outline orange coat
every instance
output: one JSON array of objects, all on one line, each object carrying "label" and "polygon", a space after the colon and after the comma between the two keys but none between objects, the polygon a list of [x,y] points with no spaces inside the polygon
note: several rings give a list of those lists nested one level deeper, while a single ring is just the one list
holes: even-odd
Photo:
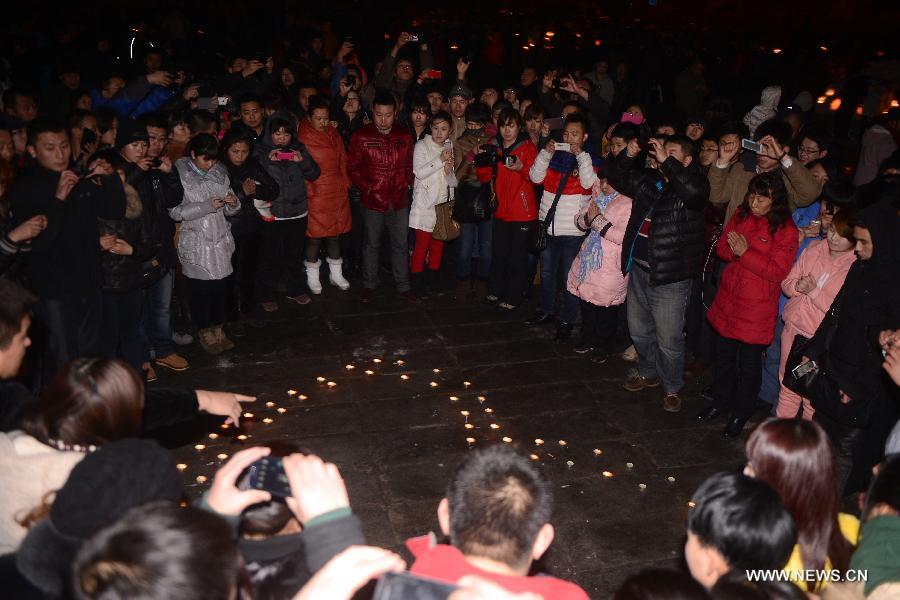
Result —
[{"label": "orange coat", "polygon": [[302,120],[299,129],[299,138],[306,146],[311,156],[320,167],[321,173],[316,180],[307,182],[308,196],[308,223],[307,236],[313,238],[322,238],[336,236],[350,231],[352,223],[348,194],[350,182],[347,172],[346,156],[342,139],[335,128],[330,127],[324,132],[316,131],[307,120]]}]

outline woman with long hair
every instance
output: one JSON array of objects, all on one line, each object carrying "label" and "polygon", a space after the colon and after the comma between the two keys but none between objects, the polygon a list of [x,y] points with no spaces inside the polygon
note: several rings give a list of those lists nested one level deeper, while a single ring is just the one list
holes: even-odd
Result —
[{"label": "woman with long hair", "polygon": [[749,437],[746,446],[747,464],[744,470],[745,474],[765,482],[778,493],[782,503],[794,518],[798,530],[797,544],[784,570],[790,575],[795,584],[806,591],[816,592],[826,585],[826,581],[807,582],[798,577],[799,572],[810,570],[820,571],[835,569],[842,572],[847,569],[859,531],[859,522],[853,515],[840,513],[840,499],[837,488],[834,451],[824,430],[816,423],[799,419],[784,419],[770,418],[757,427]]},{"label": "woman with long hair", "polygon": [[716,334],[715,377],[712,388],[714,403],[697,416],[699,420],[705,421],[729,412],[731,417],[723,432],[727,437],[739,435],[755,407],[761,383],[762,354],[774,337],[781,283],[789,272],[798,246],[798,230],[791,220],[787,191],[780,172],[757,174],[750,182],[743,202],[727,224],[717,243],[716,253],[727,265],[723,272],[720,287],[707,317]]}]

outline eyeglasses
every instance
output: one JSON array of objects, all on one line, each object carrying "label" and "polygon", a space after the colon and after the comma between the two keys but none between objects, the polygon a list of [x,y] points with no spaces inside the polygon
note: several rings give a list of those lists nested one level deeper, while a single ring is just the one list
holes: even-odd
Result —
[{"label": "eyeglasses", "polygon": [[800,146],[798,150],[799,153],[810,154],[817,154],[821,152],[821,149],[817,148],[812,148],[805,146]]}]

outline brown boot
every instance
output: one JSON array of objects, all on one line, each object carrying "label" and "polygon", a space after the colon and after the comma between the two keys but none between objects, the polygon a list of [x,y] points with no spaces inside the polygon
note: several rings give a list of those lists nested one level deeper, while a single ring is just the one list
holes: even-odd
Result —
[{"label": "brown boot", "polygon": [[219,341],[214,327],[203,329],[201,329],[198,333],[199,340],[202,347],[208,354],[215,355],[221,354],[224,350]]},{"label": "brown boot", "polygon": [[217,325],[219,326],[214,327],[216,338],[219,344],[225,352],[226,351],[231,350],[235,348],[235,344],[231,340],[227,338],[222,325]]}]

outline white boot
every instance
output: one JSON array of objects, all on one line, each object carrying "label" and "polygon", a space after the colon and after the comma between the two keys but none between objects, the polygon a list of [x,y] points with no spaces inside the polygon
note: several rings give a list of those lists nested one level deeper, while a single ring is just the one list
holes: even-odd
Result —
[{"label": "white boot", "polygon": [[330,283],[340,289],[345,291],[349,289],[350,284],[344,277],[342,271],[342,266],[343,262],[341,258],[334,259],[330,258],[326,258],[329,268],[329,275]]},{"label": "white boot", "polygon": [[309,288],[312,294],[319,295],[322,293],[322,287],[320,277],[320,271],[321,261],[317,260],[316,262],[312,263],[305,261],[304,262],[306,270],[307,282]]}]

